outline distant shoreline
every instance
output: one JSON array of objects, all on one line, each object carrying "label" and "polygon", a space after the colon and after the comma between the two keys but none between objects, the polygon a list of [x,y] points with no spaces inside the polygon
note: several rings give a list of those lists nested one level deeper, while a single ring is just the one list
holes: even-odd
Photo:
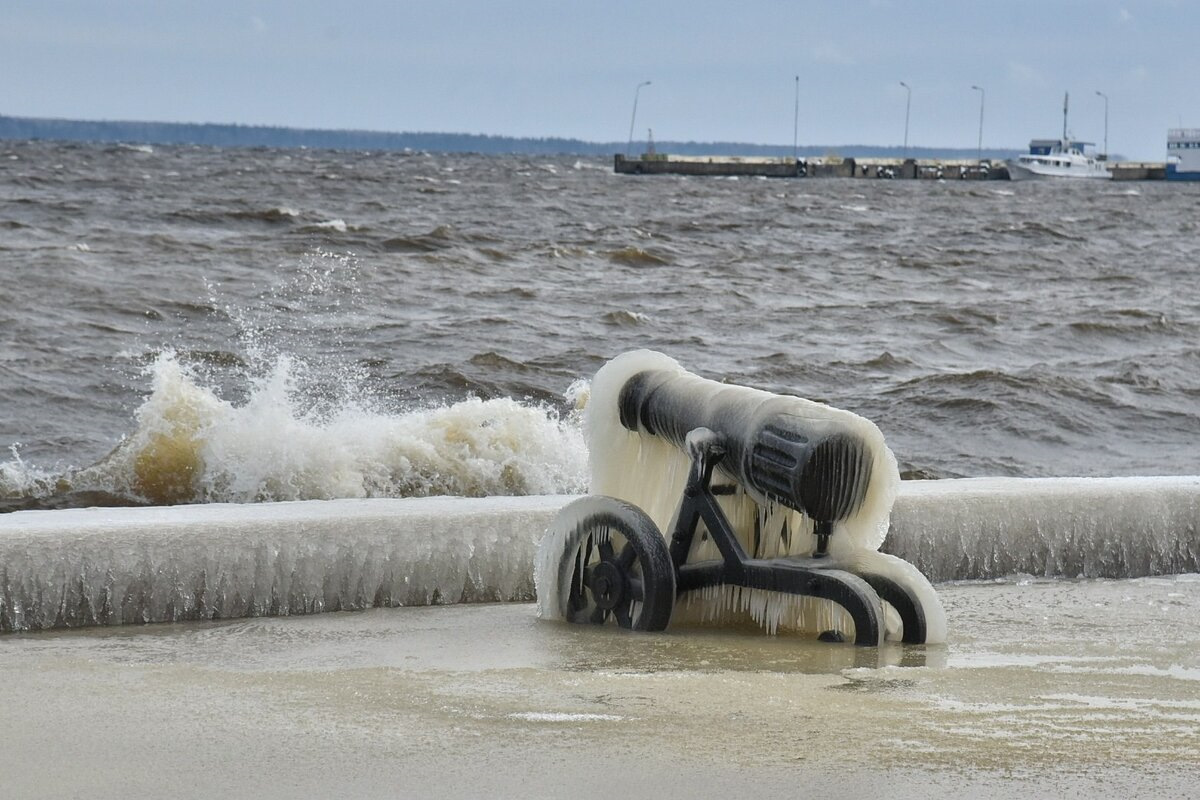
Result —
[{"label": "distant shoreline", "polygon": [[[317,149],[411,151],[493,154],[607,156],[626,151],[627,142],[594,142],[562,137],[518,137],[478,134],[433,132],[391,132],[352,130],[312,129],[256,125],[122,121],[98,121],[0,116],[0,140],[40,140],[232,147],[304,147]],[[955,159],[977,157],[976,148],[934,148],[858,145],[813,145],[797,147],[736,142],[657,141],[658,152],[688,155],[792,156],[793,152],[801,158],[836,155],[847,157],[901,157]],[[982,157],[1000,160],[1013,157],[1020,151],[1007,149],[984,149]],[[640,153],[645,143],[635,142],[631,151]]]}]

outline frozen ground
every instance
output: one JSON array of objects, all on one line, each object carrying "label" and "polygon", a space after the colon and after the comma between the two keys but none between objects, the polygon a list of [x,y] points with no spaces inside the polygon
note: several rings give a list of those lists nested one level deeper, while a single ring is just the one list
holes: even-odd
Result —
[{"label": "frozen ground", "polygon": [[0,639],[0,796],[25,798],[106,797],[437,797],[441,798],[780,797],[1196,797],[1200,740],[1200,575],[1115,580],[1016,579],[939,586],[949,617],[950,641],[941,647],[869,649],[769,638],[757,632],[680,630],[648,635],[538,621],[530,603],[379,609],[352,613],[6,635]]}]

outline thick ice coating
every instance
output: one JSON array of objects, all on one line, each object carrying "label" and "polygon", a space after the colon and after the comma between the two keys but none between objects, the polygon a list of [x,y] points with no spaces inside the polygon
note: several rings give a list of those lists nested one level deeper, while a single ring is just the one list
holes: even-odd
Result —
[{"label": "thick ice coating", "polygon": [[[728,434],[728,451],[713,484],[732,484],[732,491],[719,499],[747,554],[755,558],[811,555],[817,547],[813,515],[834,525],[829,544],[830,563],[851,571],[878,573],[914,590],[925,607],[929,643],[945,640],[945,616],[933,588],[913,565],[877,552],[888,531],[890,512],[900,484],[896,461],[877,426],[856,414],[803,399],[720,383],[691,374],[669,356],[643,349],[618,356],[597,371],[585,412],[585,434],[589,443],[590,493],[615,497],[638,505],[668,537],[691,464],[682,440],[691,428],[706,427]],[[720,587],[701,592],[676,607],[676,615],[709,621],[747,615],[767,630],[788,629],[815,630],[819,626],[844,627],[845,620],[825,602],[736,587]],[[834,443],[840,484],[851,487],[849,493],[830,502],[804,497],[804,480],[793,495],[788,495],[760,451],[772,437],[793,438],[802,430],[815,442]],[[689,561],[721,558],[710,538],[700,535],[693,546]],[[549,592],[539,582],[543,616],[558,617]],[[780,420],[796,421],[793,431],[778,431]],[[814,445],[812,459],[819,460],[821,446]],[[889,630],[899,623],[889,612]],[[543,552],[555,549],[549,540],[543,544]],[[551,530],[550,540],[565,534]]]},{"label": "thick ice coating", "polygon": [[[534,552],[544,530],[556,527],[573,496],[373,499],[113,509],[100,508],[0,513],[0,632],[58,627],[291,614],[371,606],[532,599]],[[1011,574],[1113,579],[1200,572],[1200,476],[1022,479],[1000,478],[901,482],[886,548],[936,580],[998,579]],[[776,606],[785,602],[778,594],[705,590],[679,598],[672,626],[694,613],[705,620],[725,618],[736,608],[742,616],[786,619]],[[866,558],[886,558],[886,554],[863,550]],[[544,574],[535,580],[541,598]]]},{"label": "thick ice coating", "polygon": [[368,608],[470,602],[525,601],[533,599],[530,564],[535,543],[550,518],[569,498],[560,496],[537,497],[361,499],[300,502],[18,512],[0,516],[0,633],[66,627],[303,614]]},{"label": "thick ice coating", "polygon": [[[834,522],[833,553],[857,549],[877,550],[887,534],[889,514],[899,485],[898,467],[877,426],[856,414],[796,397],[782,396],[746,387],[727,385],[690,374],[668,355],[642,349],[617,356],[596,373],[585,415],[585,432],[588,440],[591,492],[623,498],[641,506],[662,529],[666,529],[678,503],[691,461],[680,445],[644,429],[630,430],[620,419],[621,390],[637,375],[648,372],[673,373],[672,415],[678,418],[724,416],[722,421],[745,430],[761,430],[772,415],[795,415],[813,430],[826,434],[845,432],[865,445],[871,477],[856,511]],[[779,504],[753,485],[738,483],[758,510],[771,510],[774,524],[766,530],[771,541],[759,543],[770,554],[810,554],[815,546],[811,519]],[[789,514],[787,542],[781,541],[780,533]],[[723,470],[739,459],[736,452],[721,465]],[[733,421],[727,409],[736,409]]]}]

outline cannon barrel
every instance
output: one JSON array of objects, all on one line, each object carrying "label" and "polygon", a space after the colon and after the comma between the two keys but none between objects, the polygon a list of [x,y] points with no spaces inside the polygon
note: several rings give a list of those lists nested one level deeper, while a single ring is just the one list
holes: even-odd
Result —
[{"label": "cannon barrel", "polygon": [[727,453],[717,467],[748,490],[803,513],[817,521],[835,522],[854,515],[863,504],[872,472],[873,454],[865,441],[843,423],[810,412],[801,399],[711,381],[689,373],[666,370],[645,370],[634,375],[622,385],[618,399],[620,423],[627,429],[660,437],[683,449],[689,431],[706,427],[718,435]]}]

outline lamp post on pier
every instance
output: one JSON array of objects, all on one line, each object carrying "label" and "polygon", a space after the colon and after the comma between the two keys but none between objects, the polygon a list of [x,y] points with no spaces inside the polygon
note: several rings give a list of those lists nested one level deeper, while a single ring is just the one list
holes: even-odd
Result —
[{"label": "lamp post on pier", "polygon": [[1104,106],[1105,110],[1104,117],[1104,151],[1103,160],[1108,161],[1108,107],[1109,97],[1104,93],[1097,90],[1096,94],[1104,99]]},{"label": "lamp post on pier", "polygon": [[905,81],[899,81],[900,85],[905,88],[907,93],[906,98],[906,107],[904,133],[904,143],[903,148],[904,158],[907,159],[908,145],[908,136],[911,101],[911,88]]},{"label": "lamp post on pier", "polygon": [[972,85],[972,90],[980,91],[980,107],[977,146],[977,161],[982,162],[982,140],[984,113],[984,106],[986,93],[982,87],[976,85]]},{"label": "lamp post on pier", "polygon": [[795,82],[794,118],[793,141],[793,160],[798,160],[798,124],[799,102],[799,76],[795,75]]},{"label": "lamp post on pier", "polygon": [[632,139],[637,108],[638,98],[641,88],[650,85],[651,81],[647,80],[640,83],[636,86],[628,140],[625,155],[627,159],[629,157],[632,144]]}]

